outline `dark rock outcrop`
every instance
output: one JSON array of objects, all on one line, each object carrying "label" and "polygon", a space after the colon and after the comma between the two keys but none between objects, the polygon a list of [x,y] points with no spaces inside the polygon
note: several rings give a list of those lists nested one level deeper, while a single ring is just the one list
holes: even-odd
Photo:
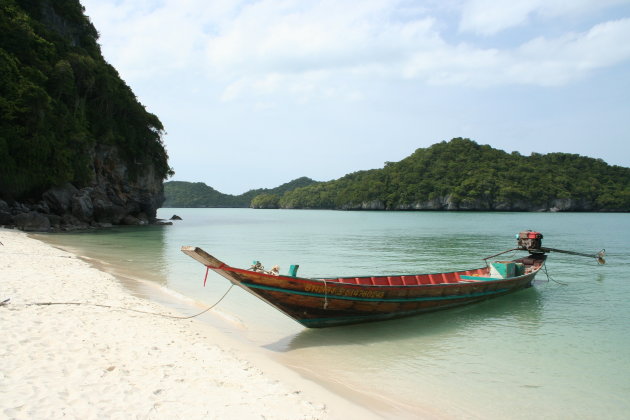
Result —
[{"label": "dark rock outcrop", "polygon": [[0,225],[13,226],[29,231],[71,230],[106,227],[117,225],[144,225],[156,222],[156,212],[164,200],[162,177],[157,175],[153,165],[145,164],[133,174],[123,159],[119,158],[117,149],[113,146],[98,145],[94,149],[93,179],[90,186],[79,189],[70,183],[54,187],[44,192],[37,203],[0,201]]},{"label": "dark rock outcrop", "polygon": [[11,214],[11,210],[9,206],[4,200],[0,200],[0,225],[12,225],[13,223],[13,215]]},{"label": "dark rock outcrop", "polygon": [[51,224],[49,219],[44,215],[35,211],[30,212],[17,214],[13,219],[16,226],[20,229],[26,231],[38,231],[36,232],[46,231],[50,230]]},{"label": "dark rock outcrop", "polygon": [[72,200],[75,194],[78,193],[78,189],[69,183],[63,185],[54,187],[45,192],[42,196],[42,198],[47,204],[50,210],[56,214],[63,214],[69,211],[72,205]]},{"label": "dark rock outcrop", "polygon": [[94,190],[91,188],[87,188],[80,191],[75,194],[72,199],[72,213],[76,218],[85,222],[89,222],[93,220],[94,210],[92,199],[89,193]]},{"label": "dark rock outcrop", "polygon": [[334,208],[341,210],[358,210],[419,211],[504,211],[527,212],[580,212],[597,211],[592,204],[585,200],[578,200],[567,198],[560,198],[552,199],[548,202],[544,204],[531,203],[523,201],[506,202],[496,201],[489,198],[483,199],[460,201],[454,201],[452,194],[447,195],[424,201],[405,204],[400,204],[393,206],[388,206],[380,200],[368,201],[356,204],[354,203],[345,204]]}]

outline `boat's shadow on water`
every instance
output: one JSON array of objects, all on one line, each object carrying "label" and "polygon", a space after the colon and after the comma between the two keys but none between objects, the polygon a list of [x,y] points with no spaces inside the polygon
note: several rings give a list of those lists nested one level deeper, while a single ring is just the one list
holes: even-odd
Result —
[{"label": "boat's shadow on water", "polygon": [[453,334],[460,330],[480,327],[491,328],[493,323],[500,324],[511,323],[524,330],[537,329],[543,318],[543,302],[539,291],[534,287],[502,297],[460,307],[399,319],[320,329],[306,329],[266,345],[263,347],[276,352],[286,352],[303,348],[326,346],[336,346],[356,344],[369,344],[383,342],[392,342],[425,336],[437,336],[443,334]]}]

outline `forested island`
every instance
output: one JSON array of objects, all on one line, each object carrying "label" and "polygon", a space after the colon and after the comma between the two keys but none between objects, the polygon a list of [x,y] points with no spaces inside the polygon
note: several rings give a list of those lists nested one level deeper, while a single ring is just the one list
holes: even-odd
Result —
[{"label": "forested island", "polygon": [[78,0],[2,0],[0,8],[0,225],[14,225],[27,230],[67,229],[118,224],[142,224],[151,222],[163,200],[163,182],[172,172],[162,140],[164,128],[157,116],[147,111],[115,69],[103,59],[98,41],[98,32],[84,13],[84,9]]},{"label": "forested island", "polygon": [[[222,207],[226,206],[262,208],[363,210],[439,210],[504,211],[608,211],[621,212],[630,211],[630,168],[609,165],[602,160],[572,154],[560,153],[522,155],[517,152],[509,153],[463,138],[454,139],[418,149],[410,156],[398,162],[386,162],[383,168],[355,172],[338,179],[326,182],[309,181],[309,185],[296,187],[263,191],[253,190],[238,197],[238,202],[226,200],[220,202],[209,197],[213,194],[217,197],[227,197],[201,183],[187,190],[187,202],[193,207]],[[165,189],[168,204],[182,203],[181,196],[176,200],[171,200],[171,194],[181,194],[180,185],[168,182]],[[211,189],[202,205],[195,205],[204,189]]]},{"label": "forested island", "polygon": [[254,198],[274,197],[280,197],[285,193],[294,189],[311,185],[318,182],[306,177],[301,177],[272,189],[253,189],[239,195],[224,194],[201,182],[171,181],[164,183],[164,192],[166,197],[163,207],[182,208],[245,208],[250,206]]},{"label": "forested island", "polygon": [[558,211],[630,211],[630,168],[609,165],[601,160],[572,154],[560,153],[522,155],[517,152],[509,153],[463,138],[454,139],[418,149],[410,156],[398,162],[386,162],[384,168],[355,172],[338,179],[287,192],[278,198],[277,207],[286,208],[402,210]]}]

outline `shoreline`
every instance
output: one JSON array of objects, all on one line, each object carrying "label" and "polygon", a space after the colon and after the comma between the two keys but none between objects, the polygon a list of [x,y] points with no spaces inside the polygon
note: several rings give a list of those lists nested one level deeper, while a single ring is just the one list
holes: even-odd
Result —
[{"label": "shoreline", "polygon": [[[180,317],[171,307],[140,297],[113,275],[98,269],[78,256],[17,231],[0,229],[1,279],[0,300],[11,299],[0,311],[4,334],[3,367],[0,371],[0,400],[3,414],[9,418],[98,418],[114,416],[148,418],[243,418],[292,419],[383,418],[351,402],[314,381],[307,380],[296,371],[247,348],[206,323],[114,309],[119,307]],[[87,302],[111,307],[72,304],[27,306],[35,302]]]},{"label": "shoreline", "polygon": [[[391,392],[381,392],[376,388],[367,388],[339,380],[334,371],[328,368],[328,362],[313,367],[311,356],[305,359],[302,355],[268,346],[271,341],[265,336],[250,336],[251,331],[239,317],[228,311],[220,305],[196,318],[197,322],[209,327],[219,337],[225,337],[232,346],[236,345],[240,351],[248,354],[250,358],[256,358],[256,366],[263,367],[268,366],[270,371],[288,370],[290,376],[297,375],[299,381],[311,383],[342,400],[342,406],[348,403],[369,413],[368,418],[423,419],[449,419],[454,417],[446,413],[444,409],[424,401],[401,401]],[[29,234],[29,236],[57,249],[76,255],[91,266],[112,275],[126,291],[137,297],[163,305],[180,314],[189,315],[197,314],[210,305],[208,300],[201,301],[170,288],[167,284],[166,278],[147,272],[143,269],[113,262],[112,255],[101,255],[89,246],[86,248],[65,242],[56,240],[56,235]],[[301,333],[309,333],[315,330],[305,329]]]}]

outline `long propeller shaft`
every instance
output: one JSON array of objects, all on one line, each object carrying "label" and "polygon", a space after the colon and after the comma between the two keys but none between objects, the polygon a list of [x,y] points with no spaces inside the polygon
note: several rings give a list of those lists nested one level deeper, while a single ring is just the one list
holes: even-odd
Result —
[{"label": "long propeller shaft", "polygon": [[605,253],[604,249],[599,252],[595,254],[589,254],[572,251],[563,250],[552,248],[541,247],[540,251],[547,252],[555,252],[568,254],[587,257],[596,258],[599,264],[605,264],[605,258],[604,260]]}]

